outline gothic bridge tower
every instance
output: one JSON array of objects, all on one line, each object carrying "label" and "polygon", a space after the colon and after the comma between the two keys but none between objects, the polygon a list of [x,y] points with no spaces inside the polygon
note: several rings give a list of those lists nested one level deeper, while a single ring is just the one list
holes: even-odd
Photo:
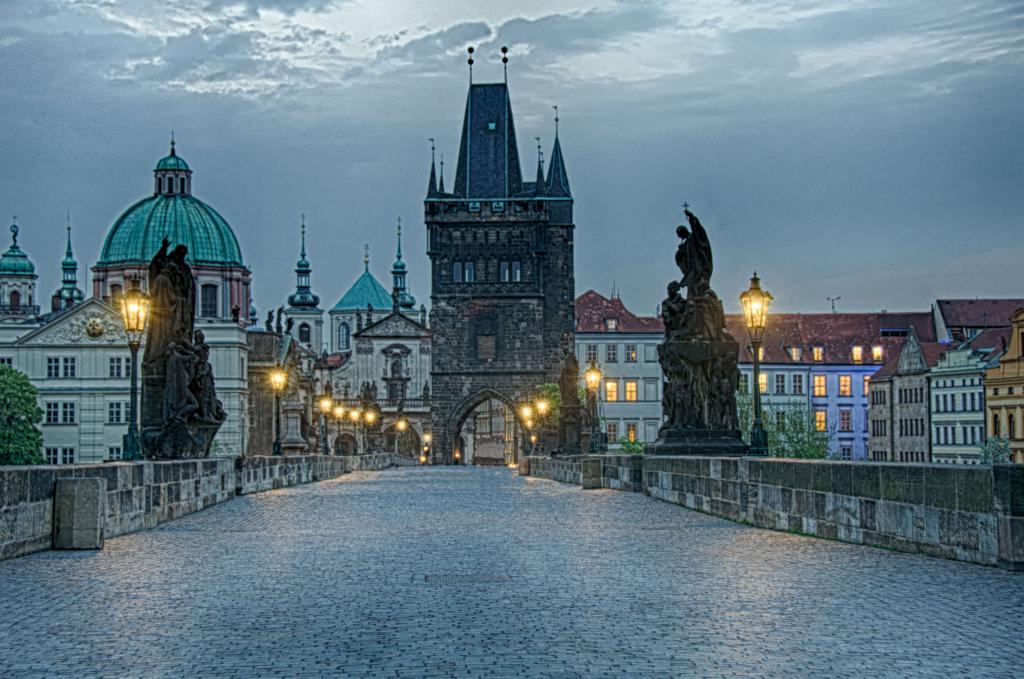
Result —
[{"label": "gothic bridge tower", "polygon": [[[571,345],[574,327],[573,202],[557,131],[546,177],[539,157],[535,181],[523,181],[507,83],[477,84],[470,83],[454,183],[445,191],[442,159],[440,184],[432,161],[425,207],[429,257],[431,261],[432,395],[433,462],[451,463],[455,451],[466,444],[459,431],[479,406],[497,401],[510,408],[513,419],[520,403],[535,395],[540,384],[558,381],[566,347]],[[505,421],[505,432],[518,431],[523,422]],[[507,447],[506,461],[511,461],[519,452],[507,441]]]}]

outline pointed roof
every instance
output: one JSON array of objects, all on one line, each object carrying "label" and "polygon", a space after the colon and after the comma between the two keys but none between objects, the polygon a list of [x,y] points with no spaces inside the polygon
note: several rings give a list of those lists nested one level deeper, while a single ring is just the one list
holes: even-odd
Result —
[{"label": "pointed roof", "polygon": [[564,160],[558,136],[556,131],[554,145],[549,165],[546,191],[546,195],[552,197],[561,197],[568,198],[572,196]]},{"label": "pointed roof", "polygon": [[427,198],[436,197],[438,193],[435,166],[434,160],[432,159],[428,183]]},{"label": "pointed roof", "polygon": [[301,220],[300,235],[301,233],[300,257],[297,262],[295,270],[297,278],[296,292],[288,297],[289,308],[303,308],[316,309],[320,300],[318,296],[311,292],[310,283],[311,266],[306,257],[305,237],[306,233],[305,218],[303,213]]},{"label": "pointed roof", "polygon": [[514,125],[507,84],[502,83],[472,84],[468,93],[453,193],[463,198],[479,198],[484,199],[510,197],[522,192],[523,183]]},{"label": "pointed roof", "polygon": [[365,311],[369,304],[373,309],[382,311],[392,308],[392,297],[369,271],[369,261],[368,246],[366,246],[364,257],[364,272],[333,307],[331,311]]},{"label": "pointed roof", "polygon": [[440,170],[438,188],[438,194],[445,194],[444,175],[444,156],[445,155],[441,154],[440,163]]}]

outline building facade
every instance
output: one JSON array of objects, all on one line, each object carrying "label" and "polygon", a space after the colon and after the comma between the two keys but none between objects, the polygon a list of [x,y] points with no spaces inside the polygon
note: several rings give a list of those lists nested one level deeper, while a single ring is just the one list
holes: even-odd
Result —
[{"label": "building facade", "polygon": [[985,373],[986,408],[988,424],[987,436],[1009,439],[1012,462],[1024,463],[1024,308],[1019,308],[1011,317],[1011,333],[1006,351],[998,360],[998,364],[987,369]]},{"label": "building facade", "polygon": [[442,191],[432,164],[424,208],[431,272],[432,369],[434,460],[451,462],[459,451],[462,428],[478,407],[499,403],[514,417],[518,404],[534,396],[542,384],[557,382],[568,350],[572,351],[574,284],[573,257],[573,202],[557,130],[546,179],[539,161],[536,181],[523,181],[508,87],[505,83],[469,85],[455,179],[450,191]]}]

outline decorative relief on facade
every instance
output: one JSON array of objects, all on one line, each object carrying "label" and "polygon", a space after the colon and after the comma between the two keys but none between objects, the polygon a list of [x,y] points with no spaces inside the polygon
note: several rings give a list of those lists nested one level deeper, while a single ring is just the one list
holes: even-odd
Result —
[{"label": "decorative relief on facade", "polygon": [[76,344],[85,342],[95,344],[124,344],[126,340],[122,326],[118,320],[106,314],[94,311],[79,317],[70,318],[59,326],[35,338],[31,343],[42,344]]}]

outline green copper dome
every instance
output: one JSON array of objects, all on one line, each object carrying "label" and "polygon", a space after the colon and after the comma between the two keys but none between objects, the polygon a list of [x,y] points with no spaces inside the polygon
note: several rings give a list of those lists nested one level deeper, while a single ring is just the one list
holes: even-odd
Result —
[{"label": "green copper dome", "polygon": [[338,311],[344,311],[365,310],[369,304],[376,310],[386,310],[392,307],[392,298],[383,287],[367,269],[344,295],[332,309]]},{"label": "green copper dome", "polygon": [[170,154],[158,161],[155,171],[189,171],[190,169],[186,161],[176,155],[175,147],[175,143],[172,137]]},{"label": "green copper dome", "polygon": [[190,195],[174,194],[159,194],[139,201],[119,217],[107,234],[97,266],[134,262],[148,263],[160,248],[163,238],[167,238],[172,245],[183,244],[188,248],[188,262],[197,264],[244,266],[239,245],[231,227],[213,208]]},{"label": "green copper dome", "polygon": [[8,249],[0,258],[0,276],[6,275],[23,276],[35,276],[35,270],[34,264],[29,260],[25,252],[21,250],[17,243],[17,239],[18,229],[17,225],[12,224],[10,228],[12,235],[12,244]]}]

